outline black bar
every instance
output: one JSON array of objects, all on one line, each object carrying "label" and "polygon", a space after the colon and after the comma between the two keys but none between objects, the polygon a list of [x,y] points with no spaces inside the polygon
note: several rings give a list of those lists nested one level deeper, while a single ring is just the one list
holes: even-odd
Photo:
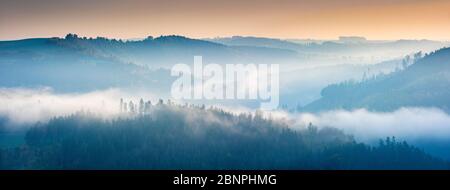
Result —
[{"label": "black bar", "polygon": [[[109,186],[114,187],[149,187],[160,186],[170,188],[199,188],[199,189],[240,187],[247,188],[272,187],[276,188],[283,187],[301,187],[306,185],[318,187],[333,186],[346,186],[360,184],[364,184],[368,187],[376,187],[381,188],[395,184],[400,186],[420,184],[428,184],[432,185],[443,184],[447,186],[450,184],[450,171],[386,171],[382,170],[368,171],[364,170],[350,171],[345,170],[339,171],[281,171],[277,170],[249,171],[208,170],[202,171],[190,170],[186,171],[176,170],[124,170],[120,171],[114,170],[96,171],[98,170],[86,171],[77,170],[71,171],[32,171],[0,171],[0,181],[2,184],[11,182],[17,185],[26,184],[45,185],[64,184],[76,187],[82,187],[95,185],[101,187]],[[204,184],[174,184],[176,177],[182,177],[190,179],[201,177],[203,178],[207,177]],[[244,176],[256,178],[252,176],[260,176],[260,179],[264,179],[264,176],[272,176],[272,181],[266,180],[265,183],[256,183],[242,180]],[[233,181],[234,184],[227,184],[222,178],[222,184],[218,184],[220,176],[224,177],[228,175],[237,179],[241,179],[240,184],[236,184],[237,181]]]}]

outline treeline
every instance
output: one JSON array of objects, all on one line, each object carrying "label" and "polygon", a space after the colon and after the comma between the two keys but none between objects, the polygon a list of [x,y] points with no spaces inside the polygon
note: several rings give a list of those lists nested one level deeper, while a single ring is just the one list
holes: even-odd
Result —
[{"label": "treeline", "polygon": [[405,142],[398,142],[393,138],[388,138],[375,147],[357,142],[351,137],[334,128],[317,128],[312,125],[302,130],[293,130],[281,122],[263,117],[261,113],[249,114],[231,114],[220,109],[191,106],[182,106],[161,104],[152,107],[152,113],[131,116],[127,115],[113,119],[100,119],[89,113],[78,113],[70,116],[54,118],[47,123],[37,124],[26,133],[26,144],[20,147],[0,150],[0,165],[2,169],[449,169],[449,163],[432,157]]}]

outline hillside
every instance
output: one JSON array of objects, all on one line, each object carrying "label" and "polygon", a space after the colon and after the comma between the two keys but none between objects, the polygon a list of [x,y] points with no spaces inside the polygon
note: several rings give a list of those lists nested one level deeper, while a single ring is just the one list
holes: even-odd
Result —
[{"label": "hillside", "polygon": [[[194,56],[199,55],[203,56],[204,63],[214,62],[219,64],[240,63],[266,63],[278,61],[275,63],[292,62],[298,59],[298,54],[290,50],[260,47],[232,47],[207,41],[192,39],[180,36],[163,36],[156,38],[151,37],[138,41],[126,41],[103,38],[83,38],[73,34],[69,34],[64,38],[49,38],[29,39],[10,41],[0,41],[0,87],[34,87],[49,86],[57,91],[70,92],[76,92],[118,87],[139,87],[148,88],[158,91],[167,92],[174,78],[170,77],[169,70],[173,64],[181,63],[192,64]],[[160,87],[167,87],[166,90]]]},{"label": "hillside", "polygon": [[304,107],[303,111],[316,111],[338,109],[347,109],[366,108],[370,110],[383,111],[391,111],[403,107],[437,107],[449,112],[450,108],[450,48],[444,48],[417,60],[415,63],[403,70],[386,75],[377,76],[377,77],[359,82],[347,82],[330,85],[322,90],[321,94],[322,98]]},{"label": "hillside", "polygon": [[53,51],[58,50],[62,53],[74,53],[69,55],[64,54],[60,56],[75,56],[79,53],[88,56],[113,59],[122,62],[148,66],[155,68],[164,67],[169,69],[172,65],[180,62],[191,63],[194,56],[201,55],[208,61],[221,64],[232,63],[239,61],[247,61],[251,62],[260,61],[267,62],[265,61],[284,60],[298,58],[298,53],[290,50],[278,48],[266,48],[254,46],[244,49],[238,49],[217,43],[202,40],[192,39],[181,36],[161,36],[156,38],[150,37],[137,41],[126,41],[104,38],[100,37],[96,38],[91,38],[79,37],[75,34],[68,34],[64,39],[56,38],[29,39],[13,41],[6,41],[0,42],[0,53],[8,57],[2,58],[2,62],[9,58],[16,58],[20,57],[21,53],[29,53],[29,55],[56,53]]}]

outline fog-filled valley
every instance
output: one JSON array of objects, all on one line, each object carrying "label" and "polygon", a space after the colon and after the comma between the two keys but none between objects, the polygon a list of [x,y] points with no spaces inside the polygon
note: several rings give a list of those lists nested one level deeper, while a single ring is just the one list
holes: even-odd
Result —
[{"label": "fog-filled valley", "polygon": [[[238,36],[223,38],[194,39],[182,36],[164,36],[133,40],[120,40],[104,38],[88,38],[69,33],[65,38],[41,38],[10,41],[0,41],[0,168],[15,169],[450,169],[450,56],[449,41],[409,40],[374,41],[359,37],[342,37],[337,40],[282,39]],[[215,63],[224,68],[227,64],[279,64],[280,73],[279,108],[269,111],[260,111],[258,100],[176,100],[171,97],[171,86],[177,78],[171,74],[171,68],[178,63],[193,65],[195,56],[202,56],[204,64]]]}]

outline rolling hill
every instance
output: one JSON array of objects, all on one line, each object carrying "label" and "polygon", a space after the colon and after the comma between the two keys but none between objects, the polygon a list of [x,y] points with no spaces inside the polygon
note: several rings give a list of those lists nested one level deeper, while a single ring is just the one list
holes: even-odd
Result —
[{"label": "rolling hill", "polygon": [[290,50],[262,47],[232,47],[207,41],[192,39],[180,36],[163,36],[156,38],[151,37],[138,41],[126,41],[103,38],[83,38],[73,34],[69,34],[64,38],[45,38],[4,41],[0,41],[0,87],[27,87],[46,86],[51,87],[58,91],[72,92],[87,91],[115,87],[128,87],[133,86],[150,88],[155,86],[155,90],[167,92],[173,79],[170,75],[169,70],[173,64],[181,63],[192,64],[194,56],[199,55],[203,56],[206,63],[214,62],[219,64],[238,63],[252,63],[293,62],[298,59],[298,53]]},{"label": "rolling hill", "polygon": [[309,111],[317,111],[337,109],[345,109],[349,110],[359,108],[366,108],[370,110],[381,111],[391,111],[403,107],[435,107],[440,108],[448,112],[450,111],[450,48],[445,48],[424,56],[424,57],[416,60],[415,63],[403,70],[392,73],[387,75],[383,75],[359,82],[346,82],[330,85],[322,90],[320,99],[305,106],[302,110]]}]

